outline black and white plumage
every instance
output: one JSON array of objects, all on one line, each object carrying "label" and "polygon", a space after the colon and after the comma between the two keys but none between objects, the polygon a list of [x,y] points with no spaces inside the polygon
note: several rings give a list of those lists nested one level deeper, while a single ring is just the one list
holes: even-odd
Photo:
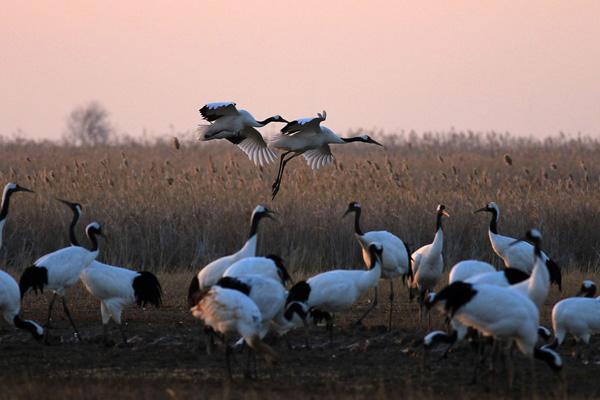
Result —
[{"label": "black and white plumage", "polygon": [[[475,211],[476,213],[481,212],[487,212],[491,214],[491,218],[488,233],[491,244],[494,251],[503,261],[507,268],[516,268],[530,275],[532,272],[535,261],[533,255],[533,246],[525,241],[519,242],[519,244],[511,246],[516,239],[511,237],[500,235],[497,228],[500,213],[499,208],[494,202],[490,202],[484,207]],[[542,251],[542,257],[546,263],[553,264],[558,268],[555,262]]]},{"label": "black and white plumage", "polygon": [[[433,291],[442,275],[443,269],[443,256],[442,254],[444,242],[443,224],[442,223],[443,217],[450,217],[444,205],[440,204],[436,210],[436,229],[433,242],[418,249],[412,254],[413,264],[413,273],[412,280],[410,285],[412,289],[418,290],[419,296],[419,304],[422,310],[423,301],[427,293]],[[420,315],[422,318],[422,311]]]},{"label": "black and white plumage", "polygon": [[308,309],[315,309],[322,312],[335,313],[348,310],[362,296],[370,289],[375,287],[380,279],[383,249],[380,243],[372,243],[369,247],[369,252],[371,259],[371,268],[367,270],[334,270],[321,273],[294,285],[290,290],[286,301],[288,305],[294,302],[305,303]]},{"label": "black and white plumage", "polygon": [[223,277],[232,277],[237,278],[250,275],[257,275],[269,278],[277,281],[284,285],[292,280],[285,266],[283,260],[278,256],[274,255],[270,255],[265,257],[248,257],[240,260],[231,265],[223,274]]},{"label": "black and white plumage", "polygon": [[238,110],[235,103],[231,102],[217,102],[204,105],[199,111],[204,119],[210,123],[210,125],[201,127],[203,140],[225,139],[236,145],[256,164],[260,165],[267,164],[273,161],[276,157],[272,150],[268,148],[266,142],[256,128],[265,126],[272,122],[280,122],[285,123],[287,121],[278,115],[273,116],[261,121],[257,121],[247,110]]},{"label": "black and white plumage", "polygon": [[89,249],[79,246],[70,246],[46,255],[38,259],[32,266],[25,269],[20,278],[19,285],[22,298],[30,290],[38,291],[51,290],[54,294],[50,302],[45,334],[48,334],[51,317],[52,309],[57,296],[61,296],[64,310],[74,330],[76,338],[80,340],[80,336],[68,309],[65,297],[65,290],[74,285],[79,279],[80,273],[94,261],[98,255],[99,251],[97,236],[103,236],[101,226],[96,222],[92,222],[86,228],[86,233],[91,245]]},{"label": "black and white plumage", "polygon": [[[363,135],[347,138],[341,138],[330,129],[320,124],[326,120],[326,112],[324,111],[314,118],[304,118],[296,120],[290,122],[282,128],[279,135],[275,137],[270,141],[269,145],[284,152],[281,156],[279,166],[278,174],[272,188],[272,196],[275,197],[280,188],[281,182],[286,164],[292,159],[302,154],[310,168],[315,170],[334,161],[334,157],[330,148],[330,144],[343,144],[355,142],[360,142],[381,145],[367,135]],[[291,155],[286,159],[287,155]]]},{"label": "black and white plumage", "polygon": [[79,242],[76,235],[75,231],[75,227],[77,224],[83,212],[83,208],[79,203],[73,202],[68,201],[63,199],[56,199],[60,202],[64,204],[72,210],[73,216],[68,230],[69,234],[69,241],[72,246],[79,246]]},{"label": "black and white plumage", "polygon": [[32,320],[24,320],[21,316],[21,299],[19,287],[14,279],[7,273],[1,270],[0,271],[0,311],[4,319],[8,324],[25,331],[29,332],[35,339],[39,340],[43,337],[44,329],[36,322]]},{"label": "black and white plumage", "polygon": [[594,281],[590,280],[584,280],[581,285],[580,289],[576,295],[578,297],[584,297],[591,298],[596,296],[597,288],[597,287]]},{"label": "black and white plumage", "polygon": [[545,362],[556,371],[562,367],[562,361],[559,355],[550,349],[535,347],[538,339],[539,313],[538,309],[528,297],[508,288],[484,284],[474,284],[458,281],[447,286],[438,293],[432,294],[426,299],[426,303],[429,308],[437,305],[446,316],[457,320],[464,325],[475,329],[485,336],[489,336],[502,341],[515,342],[519,350],[528,357],[532,356]]},{"label": "black and white plumage", "polygon": [[549,348],[556,348],[563,343],[568,333],[577,339],[581,340],[587,345],[590,341],[592,335],[600,332],[600,297],[594,298],[596,290],[596,286],[594,282],[587,280],[582,283],[581,289],[578,294],[585,297],[572,297],[564,299],[555,304],[552,311],[552,322],[555,339]]},{"label": "black and white plumage", "polygon": [[0,249],[2,248],[4,227],[6,223],[8,215],[11,197],[14,193],[21,192],[28,192],[33,193],[33,191],[29,189],[20,186],[14,183],[9,183],[5,185],[3,192],[2,199],[0,206]]},{"label": "black and white plumage", "polygon": [[[236,289],[224,288],[216,285],[207,290],[200,290],[194,293],[193,301],[195,305],[191,308],[191,312],[194,317],[203,321],[205,325],[224,336],[225,341],[232,336],[241,336],[249,347],[256,352],[263,354],[268,363],[276,362],[277,356],[273,349],[261,341],[260,337],[262,330],[262,315],[257,305],[246,294]],[[226,351],[226,363],[229,376],[231,376],[230,359],[231,347],[227,344]],[[247,375],[251,370],[248,364]]]},{"label": "black and white plumage", "polygon": [[81,272],[80,279],[89,292],[100,301],[104,338],[105,343],[108,343],[108,324],[111,319],[119,326],[124,344],[127,344],[127,338],[122,323],[121,315],[124,308],[135,303],[142,308],[149,304],[159,308],[162,302],[162,289],[160,283],[155,275],[147,271],[138,272],[123,268],[105,264],[94,260],[90,265]]},{"label": "black and white plumage", "polygon": [[[390,286],[390,304],[388,320],[388,329],[391,330],[394,296],[393,279],[401,277],[403,281],[407,278],[412,278],[411,252],[406,243],[393,234],[387,231],[375,231],[363,232],[360,226],[361,208],[359,202],[351,202],[343,217],[351,213],[355,213],[354,226],[355,236],[361,247],[363,259],[367,267],[371,267],[371,257],[368,249],[370,244],[375,242],[381,244],[383,248],[381,278],[389,280]],[[375,290],[375,297],[370,308],[365,313],[358,321],[359,324],[377,304],[378,300],[378,291],[376,285]]]},{"label": "black and white plumage", "polygon": [[269,218],[273,219],[274,212],[259,204],[254,210],[251,217],[251,224],[249,236],[243,247],[237,252],[231,255],[225,256],[213,261],[207,265],[196,274],[191,282],[188,293],[188,299],[191,303],[191,297],[193,293],[207,289],[215,285],[229,267],[236,262],[247,257],[254,257],[256,254],[258,230],[260,221],[264,218]]},{"label": "black and white plumage", "polygon": [[262,339],[269,331],[273,326],[277,332],[277,326],[285,326],[286,324],[283,317],[287,295],[287,290],[279,281],[263,275],[244,275],[236,277],[225,276],[217,282],[217,286],[230,289],[238,290],[249,296],[252,301],[256,304],[261,313],[261,328],[259,336]]},{"label": "black and white plumage", "polygon": [[480,274],[489,273],[493,273],[497,271],[494,266],[486,262],[477,260],[464,260],[455,264],[451,269],[449,276],[449,284],[458,281],[465,281],[470,278]]}]

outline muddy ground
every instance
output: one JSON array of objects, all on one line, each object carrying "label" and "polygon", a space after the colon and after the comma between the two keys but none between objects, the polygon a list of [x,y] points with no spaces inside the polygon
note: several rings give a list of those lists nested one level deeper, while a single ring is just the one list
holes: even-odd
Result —
[{"label": "muddy ground", "polygon": [[[597,398],[600,394],[600,359],[591,354],[575,354],[576,347],[571,341],[560,349],[565,366],[560,374],[553,373],[545,364],[535,361],[533,377],[530,362],[518,354],[514,356],[514,382],[509,389],[506,370],[500,361],[492,372],[487,362],[482,366],[478,382],[472,383],[476,355],[469,345],[463,344],[451,352],[447,359],[439,359],[445,347],[424,351],[422,339],[427,330],[425,318],[423,327],[419,326],[418,305],[409,303],[404,289],[398,289],[393,331],[387,332],[385,325],[387,308],[384,291],[378,308],[362,327],[350,325],[367,305],[366,298],[351,313],[337,317],[334,342],[330,343],[324,328],[315,326],[311,331],[311,349],[298,348],[290,350],[284,339],[273,344],[280,357],[279,364],[271,369],[259,359],[257,380],[244,379],[245,354],[238,354],[233,379],[228,381],[224,365],[224,354],[220,348],[211,357],[204,352],[199,323],[190,316],[185,303],[185,293],[190,274],[162,276],[166,292],[164,306],[159,309],[130,309],[125,313],[131,348],[102,345],[99,305],[79,286],[70,292],[71,308],[83,337],[83,342],[76,342],[61,307],[56,307],[52,345],[42,345],[31,340],[29,336],[2,325],[0,341],[0,399],[29,398],[191,398],[316,398],[423,398],[459,396],[466,398],[530,397],[534,395],[546,398]],[[43,322],[49,297],[28,294],[23,307],[27,317]],[[299,348],[303,343],[304,333],[300,331],[289,335],[290,342]],[[443,328],[442,317],[432,314],[433,328]],[[110,334],[119,343],[119,332],[113,324]],[[600,341],[594,340],[591,347],[598,349]],[[544,313],[546,324],[550,310],[548,306]],[[559,293],[554,293],[549,305],[558,298]],[[580,276],[572,279],[573,289]]]}]

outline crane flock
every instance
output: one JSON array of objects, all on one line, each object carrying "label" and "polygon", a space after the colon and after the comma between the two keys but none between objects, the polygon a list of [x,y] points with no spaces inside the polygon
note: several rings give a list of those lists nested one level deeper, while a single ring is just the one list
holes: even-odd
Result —
[{"label": "crane flock", "polygon": [[[281,359],[267,340],[269,334],[282,337],[296,328],[304,328],[308,344],[310,326],[324,319],[332,342],[335,314],[347,312],[372,290],[375,295],[358,324],[378,305],[378,285],[381,280],[388,280],[390,291],[387,330],[393,329],[394,289],[393,280],[401,278],[411,299],[418,293],[419,317],[432,308],[439,309],[448,320],[448,330],[428,332],[422,342],[428,348],[440,343],[450,344],[445,354],[471,332],[477,338],[491,338],[508,349],[513,345],[528,358],[541,360],[558,371],[564,363],[556,350],[564,341],[568,333],[588,344],[592,334],[600,330],[600,297],[595,298],[596,286],[593,281],[585,280],[578,295],[558,301],[552,312],[553,342],[545,344],[551,331],[540,325],[540,311],[554,283],[561,290],[562,280],[560,267],[542,250],[542,234],[536,229],[529,230],[523,238],[512,238],[498,234],[499,206],[492,201],[477,211],[491,214],[488,234],[491,247],[505,265],[499,272],[492,264],[478,260],[462,260],[451,268],[447,284],[441,285],[444,267],[444,237],[443,219],[450,216],[445,205],[440,204],[432,215],[436,219],[433,241],[412,252],[405,240],[386,230],[362,232],[360,221],[362,209],[358,202],[352,201],[343,216],[354,214],[353,232],[363,256],[364,268],[333,268],[294,283],[283,259],[279,255],[258,256],[257,251],[259,228],[264,219],[277,220],[275,211],[258,204],[251,213],[248,238],[237,252],[214,260],[195,273],[189,286],[187,299],[192,316],[202,322],[203,329],[211,339],[216,336],[224,341],[227,371],[231,377],[230,357],[235,347],[247,347],[250,353],[244,374],[255,377],[256,355],[261,355],[270,366]],[[136,271],[100,262],[102,227],[97,221],[84,227],[90,245],[81,245],[77,238],[77,227],[83,208],[80,204],[62,199],[56,199],[73,211],[73,217],[69,226],[69,245],[43,256],[22,271],[18,284],[8,273],[0,270],[0,311],[8,324],[30,333],[35,339],[49,342],[54,302],[59,298],[77,340],[83,340],[67,304],[68,289],[80,282],[100,303],[104,343],[110,345],[108,326],[111,319],[118,325],[124,345],[129,345],[122,319],[122,311],[129,305],[160,307],[163,301],[163,290],[157,277],[149,271]],[[277,159],[272,149],[282,150],[278,171],[271,193],[274,199],[279,190],[287,163],[302,154],[310,167],[316,169],[334,161],[329,145],[357,142],[381,145],[366,135],[343,138],[321,124],[328,118],[325,111],[312,118],[299,119],[289,122],[277,114],[260,121],[231,102],[208,103],[199,110],[209,124],[202,127],[202,140],[225,139],[238,146],[255,164],[264,165]],[[43,292],[52,292],[45,325],[22,318],[22,299],[29,292]],[[0,211],[0,249],[11,198],[17,192],[34,192],[9,182],[4,189]],[[279,134],[268,143],[256,129],[275,122],[285,123]]]}]

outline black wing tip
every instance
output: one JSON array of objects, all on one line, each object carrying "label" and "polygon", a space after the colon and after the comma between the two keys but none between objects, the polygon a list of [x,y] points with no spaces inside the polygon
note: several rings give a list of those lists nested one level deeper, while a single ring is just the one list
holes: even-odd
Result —
[{"label": "black wing tip", "polygon": [[163,293],[161,285],[157,277],[152,273],[148,271],[141,271],[138,276],[133,279],[133,287],[137,305],[144,308],[148,303],[158,308],[162,305],[162,295]]}]

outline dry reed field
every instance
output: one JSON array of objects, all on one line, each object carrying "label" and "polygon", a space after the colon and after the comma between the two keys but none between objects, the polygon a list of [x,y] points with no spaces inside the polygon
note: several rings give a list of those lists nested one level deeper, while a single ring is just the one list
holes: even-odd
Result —
[{"label": "dry reed field", "polygon": [[[599,396],[594,379],[600,371],[600,359],[576,354],[572,342],[559,349],[566,367],[558,375],[539,362],[532,377],[527,360],[516,354],[517,379],[511,392],[505,388],[504,373],[486,371],[477,385],[470,385],[474,354],[464,343],[442,361],[440,348],[425,352],[422,340],[427,328],[418,325],[418,308],[397,281],[397,302],[393,331],[385,331],[387,285],[383,285],[379,307],[361,328],[350,325],[368,305],[366,297],[336,321],[336,341],[326,347],[327,335],[322,327],[311,328],[314,349],[290,350],[282,339],[273,345],[282,358],[273,370],[259,362],[259,380],[243,381],[240,372],[246,356],[240,354],[233,382],[226,382],[222,351],[211,357],[198,348],[201,326],[190,315],[185,299],[191,275],[212,259],[236,251],[248,236],[250,212],[259,203],[277,211],[279,222],[267,221],[261,225],[258,254],[280,254],[296,281],[316,272],[336,267],[363,268],[351,218],[341,219],[350,201],[361,202],[363,230],[386,229],[398,235],[414,249],[434,238],[436,204],[445,203],[451,216],[445,223],[445,271],[458,261],[471,257],[501,265],[492,251],[487,235],[489,217],[472,212],[493,200],[500,206],[499,232],[518,237],[534,226],[544,232],[544,248],[559,264],[564,272],[562,294],[554,286],[541,314],[542,323],[548,325],[551,306],[560,298],[574,295],[583,278],[600,281],[598,243],[600,196],[600,142],[584,138],[535,141],[494,134],[449,133],[441,135],[402,135],[384,140],[385,148],[343,146],[335,151],[337,163],[313,173],[300,158],[290,163],[277,200],[271,201],[270,191],[277,167],[257,168],[232,145],[183,141],[179,150],[168,143],[145,145],[133,143],[91,148],[66,147],[50,144],[4,142],[0,148],[0,182],[16,182],[37,192],[15,196],[0,255],[0,265],[15,277],[41,255],[67,245],[71,212],[52,197],[81,202],[85,212],[78,231],[83,239],[83,225],[92,220],[101,222],[108,239],[101,242],[100,261],[135,269],[156,271],[166,292],[163,308],[125,311],[132,348],[102,346],[99,304],[79,284],[69,292],[70,305],[85,341],[75,344],[61,310],[56,312],[54,346],[35,344],[26,333],[0,332],[0,398],[120,398],[306,398],[432,398],[440,396],[470,398],[538,397],[551,398],[591,398]],[[22,308],[26,316],[43,321],[49,296],[27,295]],[[433,312],[433,328],[443,329],[443,317]],[[290,334],[291,343],[302,343],[303,330]],[[592,348],[598,349],[598,340],[592,340]]]},{"label": "dry reed field", "polygon": [[276,173],[276,165],[258,169],[237,149],[227,144],[187,142],[178,150],[167,144],[147,146],[133,144],[98,148],[70,148],[51,145],[5,143],[0,149],[0,181],[14,181],[35,190],[39,195],[22,195],[11,211],[2,258],[3,265],[20,270],[39,256],[66,244],[70,211],[51,198],[55,196],[79,202],[85,207],[82,226],[92,219],[101,222],[110,239],[99,257],[107,262],[158,271],[198,268],[216,257],[237,250],[247,235],[251,210],[260,203],[278,211],[280,223],[268,222],[262,226],[259,254],[278,253],[293,271],[314,271],[335,266],[360,266],[361,262],[354,237],[351,218],[341,219],[349,202],[355,200],[363,205],[363,229],[387,229],[405,240],[414,249],[430,241],[434,233],[436,204],[444,202],[452,216],[445,225],[448,237],[445,249],[446,267],[467,257],[495,261],[486,235],[489,218],[472,212],[493,200],[500,206],[499,232],[517,237],[531,227],[539,227],[545,235],[544,247],[565,269],[596,270],[599,262],[597,235],[600,218],[600,168],[596,161],[600,155],[600,143],[591,139],[534,141],[491,135],[486,137],[458,133],[446,135],[387,139],[385,149],[366,146],[336,149],[337,163],[313,173],[300,158],[292,162],[276,201],[270,200],[270,187]]}]

